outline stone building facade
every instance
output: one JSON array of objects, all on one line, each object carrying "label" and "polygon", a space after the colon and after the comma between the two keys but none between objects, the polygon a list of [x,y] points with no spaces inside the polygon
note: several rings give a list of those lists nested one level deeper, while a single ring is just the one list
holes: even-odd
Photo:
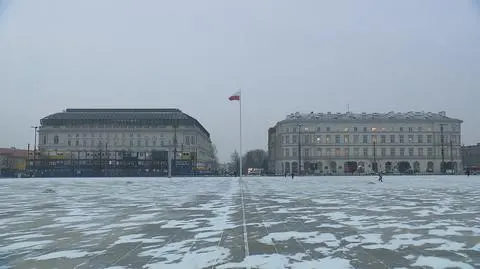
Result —
[{"label": "stone building facade", "polygon": [[377,172],[409,174],[410,173],[441,173],[446,172],[453,173],[461,171],[461,120],[447,117],[445,112],[435,113],[416,112],[398,113],[393,112],[385,113],[312,113],[305,114],[292,113],[269,130],[268,143],[270,162],[274,167],[275,174],[291,173],[314,174],[348,174]]}]

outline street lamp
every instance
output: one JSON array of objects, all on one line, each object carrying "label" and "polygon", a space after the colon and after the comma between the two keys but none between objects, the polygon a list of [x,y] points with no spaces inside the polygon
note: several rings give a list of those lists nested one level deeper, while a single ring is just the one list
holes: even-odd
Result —
[{"label": "street lamp", "polygon": [[444,147],[444,127],[442,127],[446,124],[440,124],[441,140],[441,155],[442,159],[441,166],[442,173],[445,174],[446,172],[445,167],[446,169],[445,164]]},{"label": "street lamp", "polygon": [[372,132],[375,134],[372,136],[373,150],[373,160],[372,169],[375,171],[373,172],[378,172],[378,166],[376,160],[376,136],[375,131],[376,133],[376,128],[372,128]]},{"label": "street lamp", "polygon": [[[410,146],[412,144],[413,140],[414,139],[410,136],[408,139]],[[410,170],[411,168],[413,172],[414,175],[415,173],[415,167],[413,167],[413,170],[410,166]],[[409,151],[409,157],[410,155],[410,149]]]},{"label": "street lamp", "polygon": [[301,130],[302,124],[299,123],[298,126],[298,174],[301,175]]},{"label": "street lamp", "polygon": [[38,126],[32,126],[30,127],[34,129],[34,146],[33,153],[34,157],[33,158],[33,165],[35,168],[36,162],[36,156],[37,140],[37,132]]}]

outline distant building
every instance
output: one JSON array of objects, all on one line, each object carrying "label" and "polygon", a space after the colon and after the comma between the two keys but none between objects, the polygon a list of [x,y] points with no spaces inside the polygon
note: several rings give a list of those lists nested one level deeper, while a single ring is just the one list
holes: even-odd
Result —
[{"label": "distant building", "polygon": [[[447,171],[458,171],[462,168],[460,155],[461,135],[461,120],[447,117],[445,112],[435,113],[414,112],[402,113],[312,113],[307,114],[293,113],[268,130],[269,140],[268,144],[270,164],[274,164],[276,174],[290,173],[323,174],[340,174],[365,173],[381,171],[388,173],[441,173]],[[443,170],[442,159],[445,165]],[[301,157],[299,166],[299,153]]]},{"label": "distant building", "polygon": [[50,171],[54,169],[66,174],[86,172],[99,175],[134,173],[131,175],[161,174],[166,172],[169,154],[175,162],[174,168],[180,173],[190,173],[198,167],[203,171],[211,167],[214,159],[212,143],[209,133],[198,120],[184,113],[178,109],[67,109],[63,112],[49,115],[40,120],[41,125],[38,129],[39,141],[38,145],[40,156],[35,163],[35,167]]},{"label": "distant building", "polygon": [[462,148],[462,152],[463,168],[476,171],[480,171],[480,142],[475,145],[463,146]]},{"label": "distant building", "polygon": [[270,174],[274,174],[276,173],[275,168],[277,155],[276,150],[276,142],[277,144],[276,137],[276,127],[272,127],[268,129],[268,169],[267,173]]},{"label": "distant building", "polygon": [[0,148],[0,176],[16,176],[17,173],[23,172],[26,168],[27,164],[28,150],[19,149],[13,148]]}]

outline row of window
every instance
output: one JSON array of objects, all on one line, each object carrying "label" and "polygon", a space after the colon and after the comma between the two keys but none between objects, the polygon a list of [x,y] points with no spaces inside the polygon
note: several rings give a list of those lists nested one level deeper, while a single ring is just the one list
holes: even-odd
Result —
[{"label": "row of window", "polygon": [[[124,138],[128,137],[132,138],[134,137],[141,138],[143,134],[137,133],[136,135],[133,133],[116,133],[118,132],[112,133],[107,133],[109,132],[101,133],[96,133],[92,132],[87,135],[87,133],[82,133],[82,137],[84,138],[89,137],[96,138],[94,137],[104,138],[102,137],[109,138]],[[71,133],[67,135],[70,138],[74,137],[76,138],[80,138],[80,133],[72,134]],[[162,138],[164,137],[164,133],[159,133],[159,137]],[[152,139],[155,140],[157,139],[157,136],[152,136]],[[149,136],[144,136],[145,138]]]},{"label": "row of window", "polygon": [[[321,148],[316,148],[315,150],[308,148],[302,149],[302,156],[305,157],[334,157],[352,156],[359,157],[361,156],[366,157],[374,157],[374,152],[373,148],[353,148],[353,152],[348,148],[326,148],[325,150]],[[375,156],[393,156],[391,157],[397,156],[422,156],[433,157],[434,153],[433,148],[389,148],[379,148],[375,150]],[[298,148],[283,148],[283,157],[294,157],[298,156]],[[458,154],[457,149],[452,149],[450,154],[450,150],[444,150],[444,156],[457,156]]]},{"label": "row of window", "polygon": [[[331,127],[326,127],[323,129],[320,127],[314,127],[299,126],[295,127],[289,127],[281,128],[280,131],[282,133],[286,132],[287,133],[295,133],[299,131],[302,132],[306,131],[307,132],[315,131],[318,132],[332,132]],[[392,132],[397,131],[394,127],[388,128],[366,127],[359,128],[355,127],[348,128],[348,127],[341,130],[336,130],[334,131],[353,132],[358,132],[361,130],[364,132],[387,132],[385,131]],[[398,133],[399,132],[407,132],[411,133],[416,132],[421,132],[425,131],[421,126],[415,127],[398,127]],[[454,132],[458,132],[458,126],[455,124],[450,124],[450,128],[446,128],[447,124],[444,124],[443,128],[445,132],[449,131]],[[425,130],[432,133],[432,128],[428,128]]]},{"label": "row of window", "polygon": [[[125,145],[127,140],[124,137],[120,142],[119,138],[115,137],[114,140],[106,138],[106,140],[83,139],[82,146],[87,147],[87,141],[90,141],[90,146],[94,146],[96,144],[100,145],[101,144],[105,145],[105,143],[112,145]],[[165,144],[164,140],[162,139],[157,142],[156,138],[152,140],[146,138],[144,139],[136,139],[137,147],[143,144],[146,146],[150,145],[155,146],[158,144],[162,146]],[[188,136],[183,136],[183,142],[177,142],[177,144],[194,145],[198,142],[195,136],[186,135]],[[73,139],[67,139],[67,146],[80,146],[80,139],[71,140]],[[58,135],[53,136],[53,144],[56,145],[60,144],[60,139]],[[47,144],[47,136],[43,136],[42,140],[43,144]],[[134,142],[134,139],[130,139],[130,146],[133,146]],[[172,140],[168,140],[168,144],[172,144]]]},{"label": "row of window", "polygon": [[[333,135],[335,136],[327,135],[324,136],[320,135],[314,135],[306,134],[301,136],[302,139],[301,144],[361,144],[380,143],[382,144],[389,143],[393,144],[398,143],[402,144],[407,142],[410,143],[417,143],[421,144],[424,143],[433,144],[433,135],[397,135],[368,135]],[[295,134],[291,135],[282,135],[282,145],[294,144],[298,144],[298,135]],[[451,143],[456,144],[460,142],[460,136],[453,135],[449,136],[445,135],[443,137],[439,136],[440,143]]]}]

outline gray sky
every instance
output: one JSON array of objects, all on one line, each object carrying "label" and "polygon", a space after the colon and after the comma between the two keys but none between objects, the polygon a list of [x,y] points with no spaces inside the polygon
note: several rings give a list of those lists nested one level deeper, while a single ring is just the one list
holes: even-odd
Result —
[{"label": "gray sky", "polygon": [[42,117],[69,107],[177,107],[197,118],[211,133],[222,161],[228,160],[231,153],[238,145],[238,103],[231,103],[226,99],[239,88],[243,88],[244,128],[244,149],[266,148],[268,128],[292,112],[345,112],[347,103],[353,112],[423,111],[447,111],[447,115],[463,119],[463,144],[477,143],[480,137],[477,114],[480,97],[480,5],[470,0],[328,1],[312,0],[172,1],[94,0],[74,1],[0,0],[0,121],[1,127],[0,146],[26,147],[26,143],[33,143],[33,131],[29,128]]}]

